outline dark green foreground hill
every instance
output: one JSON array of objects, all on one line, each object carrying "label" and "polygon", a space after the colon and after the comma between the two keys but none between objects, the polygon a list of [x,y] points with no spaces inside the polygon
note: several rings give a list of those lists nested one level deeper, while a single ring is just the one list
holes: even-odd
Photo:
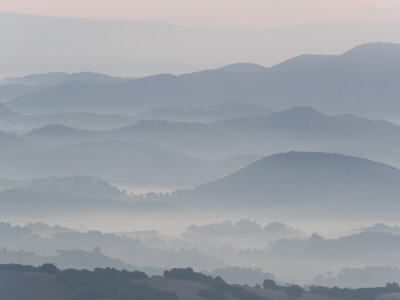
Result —
[{"label": "dark green foreground hill", "polygon": [[227,284],[219,277],[213,277],[194,272],[191,268],[183,269],[173,269],[164,273],[164,277],[148,277],[145,273],[138,271],[130,272],[108,268],[102,269],[98,268],[93,271],[69,269],[61,271],[51,264],[47,264],[37,267],[9,264],[0,266],[0,300],[101,300],[184,300],[188,299],[253,300],[271,299],[261,296],[241,286]]},{"label": "dark green foreground hill", "polygon": [[[108,268],[102,269],[98,268],[93,271],[69,269],[61,271],[51,264],[45,264],[39,267],[26,266],[11,264],[0,265],[0,300],[136,300],[202,300],[206,299],[217,300],[267,300],[278,299],[282,300],[293,299],[316,300],[353,299],[368,300],[399,299],[400,288],[397,283],[389,283],[384,287],[378,288],[346,289],[319,287],[311,287],[311,292],[304,292],[299,286],[293,285],[281,286],[274,284],[264,284],[264,288],[228,284],[220,277],[214,277],[195,272],[190,268],[173,269],[165,272],[163,277],[159,276],[149,277],[144,273],[139,271],[130,272]],[[301,293],[295,296],[289,293],[295,286]]]}]

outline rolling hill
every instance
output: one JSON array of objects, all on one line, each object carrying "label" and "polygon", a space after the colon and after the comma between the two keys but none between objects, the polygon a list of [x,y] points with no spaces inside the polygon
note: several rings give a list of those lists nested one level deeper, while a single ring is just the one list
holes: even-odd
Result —
[{"label": "rolling hill", "polygon": [[298,152],[290,152],[270,156],[256,162],[220,180],[202,185],[191,191],[187,191],[182,198],[194,200],[182,200],[189,205],[197,205],[205,209],[224,208],[245,208],[251,210],[280,208],[284,211],[296,211],[308,214],[314,214],[331,215],[340,212],[344,215],[372,215],[379,216],[391,213],[394,207],[398,207],[398,194],[400,190],[400,171],[388,165],[354,157],[328,153]]}]

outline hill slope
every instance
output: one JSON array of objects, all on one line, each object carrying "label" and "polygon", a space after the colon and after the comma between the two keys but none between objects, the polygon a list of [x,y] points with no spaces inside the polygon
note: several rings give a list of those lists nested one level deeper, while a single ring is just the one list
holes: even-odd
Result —
[{"label": "hill slope", "polygon": [[390,212],[394,207],[398,207],[397,195],[400,191],[400,171],[387,165],[359,158],[330,153],[290,152],[270,156],[256,162],[220,180],[199,186],[195,190],[187,192],[185,197],[194,199],[202,206],[211,209],[215,207],[237,207],[253,209],[283,207],[289,210],[300,209],[306,211],[310,209],[309,213],[331,213],[335,211],[351,212],[356,216],[357,212],[372,213],[375,208],[377,214]]}]

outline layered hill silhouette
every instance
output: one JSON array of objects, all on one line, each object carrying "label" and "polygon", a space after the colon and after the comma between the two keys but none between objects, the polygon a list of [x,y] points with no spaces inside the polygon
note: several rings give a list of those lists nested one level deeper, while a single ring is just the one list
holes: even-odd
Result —
[{"label": "layered hill silhouette", "polygon": [[182,121],[189,122],[208,122],[229,119],[248,116],[261,115],[267,115],[273,112],[273,111],[260,105],[256,105],[249,103],[236,102],[238,103],[225,103],[223,104],[205,107],[179,106],[156,107],[148,110],[138,115],[138,119],[150,120],[154,119],[159,120]]},{"label": "layered hill silhouette", "polygon": [[89,83],[114,83],[123,81],[132,80],[132,77],[131,79],[115,77],[103,74],[91,72],[72,73],[58,72],[54,72],[52,73],[38,74],[34,74],[21,77],[10,77],[2,79],[0,82],[1,85],[22,85],[44,87],[48,87],[74,81]]},{"label": "layered hill silhouette", "polygon": [[92,132],[87,130],[75,128],[70,127],[59,124],[53,124],[43,127],[34,129],[25,135],[26,140],[30,141],[35,144],[42,144],[44,147],[54,145],[58,146],[65,145],[94,140],[94,137],[92,137]]},{"label": "layered hill silhouette", "polygon": [[[1,170],[1,176],[7,178],[33,178],[53,176],[71,176],[78,175],[99,177],[113,183],[135,186],[166,186],[179,187],[192,186],[222,177],[248,164],[253,159],[246,157],[228,160],[212,161],[205,160],[182,154],[143,142],[131,141],[102,140],[104,141],[83,142],[54,147],[40,148],[11,153],[0,160]],[[65,129],[61,127],[62,132]]]},{"label": "layered hill silhouette", "polygon": [[132,125],[106,130],[90,131],[66,126],[58,124],[54,124],[34,129],[23,136],[23,139],[28,143],[44,148],[52,146],[64,146],[83,142],[126,141],[141,141],[190,156],[200,157],[205,159],[228,158],[242,154],[252,153],[246,145],[239,147],[240,143],[229,133],[204,123],[188,122],[178,122],[158,120],[142,120]]},{"label": "layered hill silhouette", "polygon": [[[134,142],[105,141],[101,142],[87,142],[53,148],[40,149],[21,154],[17,154],[1,163],[3,171],[8,173],[8,175],[4,173],[4,176],[22,178],[57,176],[92,175],[107,179],[112,178],[122,180],[128,179],[132,182],[142,183],[143,179],[149,176],[154,177],[153,173],[157,169],[156,176],[164,177],[160,172],[169,172],[170,167],[176,166],[175,172],[184,172],[181,168],[185,169],[185,165],[189,164],[190,168],[194,168],[196,164],[202,164],[201,160],[198,160],[142,142]],[[41,174],[45,176],[37,176]]]},{"label": "layered hill silhouette", "polygon": [[71,177],[51,177],[28,180],[18,180],[8,181],[4,179],[3,188],[8,189],[18,189],[26,191],[44,192],[68,195],[73,195],[81,197],[100,199],[107,199],[122,200],[127,199],[128,195],[105,181],[98,178],[86,176],[75,176]]},{"label": "layered hill silhouette", "polygon": [[[0,217],[14,225],[0,222],[0,262],[43,263],[50,259],[64,267],[96,268],[108,265],[124,268],[138,265],[155,269],[188,266],[211,271],[218,267],[236,266],[261,268],[289,281],[310,281],[317,274],[330,274],[344,268],[361,268],[366,265],[398,267],[399,227],[383,225],[398,222],[400,186],[400,126],[395,124],[400,118],[400,43],[365,43],[339,55],[300,55],[270,67],[250,63],[226,64],[243,60],[265,63],[273,51],[265,52],[269,45],[284,49],[286,44],[277,42],[293,35],[303,42],[286,53],[310,53],[310,39],[320,43],[321,28],[332,28],[331,33],[340,31],[336,24],[294,26],[314,28],[320,34],[294,35],[294,28],[264,29],[246,29],[233,35],[229,30],[214,33],[163,24],[57,18],[0,13],[0,48],[4,48],[2,76],[32,72],[64,71],[7,78],[0,81]],[[58,297],[57,288],[62,291],[53,274],[9,273],[0,268],[0,295],[14,278],[31,292],[47,286],[51,294],[36,298],[69,299],[75,294],[70,290]],[[137,283],[166,288],[184,300],[186,289],[194,291],[189,297],[200,300],[199,289],[206,289],[205,296],[219,300],[240,298],[230,293],[216,294],[213,287],[192,282],[188,285],[175,278],[155,278]],[[154,63],[153,76],[125,78],[90,72],[74,73],[78,68],[108,70],[113,74],[139,74]],[[203,68],[220,65],[224,67],[187,73],[198,68],[194,65],[178,66],[179,62],[197,61],[201,53]],[[285,294],[245,287],[269,298],[286,299]],[[37,220],[81,228],[47,227],[41,224],[20,225]],[[350,223],[359,225],[352,235],[339,237]],[[178,70],[176,75],[162,73],[172,61]],[[30,298],[19,294],[6,300]],[[6,53],[15,52],[12,61]],[[89,230],[96,227],[108,233]],[[226,268],[232,276],[235,268]],[[336,231],[323,234],[334,226]],[[339,49],[327,44],[325,49]]]},{"label": "layered hill silhouette", "polygon": [[[298,210],[303,212],[308,210],[308,214],[331,214],[334,210],[355,215],[363,213],[379,215],[389,213],[394,207],[398,207],[398,194],[400,190],[400,171],[388,165],[354,157],[330,153],[290,152],[270,156],[256,162],[220,180],[199,186],[195,189],[184,194],[182,198],[191,199],[200,207],[211,209],[216,207],[225,209],[235,207],[253,210],[283,207],[289,211]],[[186,200],[189,205],[195,204]]]},{"label": "layered hill silhouette", "polygon": [[62,113],[39,115],[31,115],[20,118],[20,123],[27,124],[28,128],[48,126],[57,124],[72,127],[91,130],[105,130],[130,125],[137,121],[136,117],[123,114],[100,114],[83,112],[72,113]]},{"label": "layered hill silhouette", "polygon": [[220,104],[228,102],[247,102],[266,106],[272,109],[279,110],[301,105],[308,105],[332,114],[360,112],[360,106],[364,116],[382,117],[386,116],[395,117],[399,106],[397,96],[400,91],[396,79],[400,74],[400,45],[387,43],[371,43],[359,46],[341,55],[303,55],[289,60],[270,68],[246,64],[176,76],[170,75],[157,75],[115,84],[103,83],[90,84],[82,82],[69,82],[20,97],[9,102],[10,107],[18,112],[41,113],[75,111],[136,113],[153,107],[170,105],[187,106],[202,106]]},{"label": "layered hill silhouette", "polygon": [[9,108],[5,105],[1,103],[0,104],[0,115],[2,118],[3,119],[15,118],[19,116],[20,115]]},{"label": "layered hill silhouette", "polygon": [[278,112],[272,113],[266,116],[252,116],[220,121],[210,124],[213,126],[239,139],[265,146],[265,148],[278,146],[296,149],[300,147],[315,147],[317,143],[325,146],[335,144],[347,144],[350,138],[354,144],[355,136],[350,124],[346,124],[340,120],[322,113],[310,107],[296,107],[290,109]]},{"label": "layered hill silhouette", "polygon": [[98,130],[102,130],[120,127],[130,125],[139,119],[135,116],[129,116],[125,114],[100,114],[84,112],[76,112],[51,114],[29,115],[20,114],[11,109],[4,102],[3,104],[0,99],[0,130],[10,130],[16,132],[25,132],[37,128],[56,124],[84,129]]},{"label": "layered hill silhouette", "polygon": [[21,151],[25,151],[29,149],[30,147],[22,138],[12,133],[3,131],[0,131],[0,153],[3,158],[3,159],[7,159],[7,155],[19,153]]},{"label": "layered hill silhouette", "polygon": [[1,84],[1,81],[0,83],[0,101],[1,103],[5,103],[13,99],[30,93],[37,90],[37,88],[33,86],[18,84]]},{"label": "layered hill silhouette", "polygon": [[225,132],[215,127],[204,123],[188,122],[179,122],[152,120],[144,120],[132,125],[99,133],[102,138],[125,140],[138,140],[150,143],[174,151],[207,159],[223,158],[250,153],[251,151],[239,150],[245,148],[246,150],[249,148],[245,146],[241,147],[239,142],[229,132]]},{"label": "layered hill silhouette", "polygon": [[38,74],[33,74],[21,77],[8,77],[0,80],[0,102],[4,103],[17,97],[20,97],[26,94],[48,88],[52,86],[74,81],[86,83],[113,83],[122,82],[134,79],[132,78],[120,78],[98,73],[88,72],[75,73],[55,72],[50,73]]},{"label": "layered hill silhouette", "polygon": [[385,162],[395,166],[400,166],[395,154],[400,141],[400,127],[393,123],[382,120],[374,120],[363,118],[353,115],[345,115],[329,116],[310,107],[295,107],[288,110],[272,113],[266,116],[253,116],[215,122],[210,125],[245,142],[244,145],[257,145],[259,149],[272,150],[276,153],[294,150],[336,152],[349,153]]},{"label": "layered hill silhouette", "polygon": [[[165,121],[161,120],[142,120],[131,125],[108,130],[89,131],[66,127],[55,124],[33,130],[23,137],[27,142],[47,146],[64,146],[68,144],[81,142],[114,140],[123,141],[142,141],[177,152],[206,159],[220,159],[251,154],[265,156],[293,150],[298,151],[309,151],[336,152],[358,156],[384,162],[394,166],[400,166],[399,154],[397,150],[400,146],[400,127],[396,124],[381,120],[374,120],[362,118],[354,115],[345,115],[329,116],[310,107],[296,107],[291,109],[264,115],[256,115],[219,121],[210,123]],[[80,121],[85,115],[77,117]],[[102,119],[95,118],[97,123]]]}]

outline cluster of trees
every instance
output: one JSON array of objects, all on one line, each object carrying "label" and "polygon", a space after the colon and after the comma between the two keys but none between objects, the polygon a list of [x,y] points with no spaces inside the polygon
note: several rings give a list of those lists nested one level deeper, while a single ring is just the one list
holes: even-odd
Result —
[{"label": "cluster of trees", "polygon": [[[178,296],[174,293],[159,291],[144,284],[136,284],[131,281],[135,279],[147,279],[148,277],[144,272],[136,271],[131,272],[124,270],[120,271],[113,268],[97,268],[93,271],[69,269],[61,271],[53,264],[48,263],[37,267],[14,264],[4,264],[0,265],[0,270],[4,270],[20,272],[35,272],[49,274],[56,277],[57,281],[66,286],[73,292],[71,300],[87,300],[97,298],[111,298],[119,300],[178,300]],[[205,299],[218,300],[226,300],[231,298],[232,296],[238,299],[255,300],[270,300],[256,294],[238,285],[229,285],[220,276],[212,277],[198,272],[194,272],[192,268],[175,268],[164,272],[164,277],[181,280],[187,280],[200,282],[209,286],[211,288],[201,289],[197,294]],[[316,286],[310,286],[310,293],[318,294],[328,296],[333,298],[346,299],[355,298],[369,300],[374,300],[378,296],[390,293],[400,293],[400,287],[397,282],[387,283],[384,287],[366,288],[357,288],[359,289]],[[284,286],[276,284],[274,280],[266,278],[263,282],[263,288],[265,289],[285,292],[290,299],[294,299],[302,297],[304,292],[303,288],[298,285],[294,284]]]},{"label": "cluster of trees", "polygon": [[399,284],[394,282],[392,283],[387,283],[385,287],[365,288],[359,288],[355,289],[347,288],[340,288],[336,287],[336,286],[332,288],[320,286],[313,286],[309,289],[311,293],[321,294],[337,298],[344,298],[342,299],[351,298],[359,298],[367,300],[373,300],[377,297],[389,293],[400,293],[400,289]]},{"label": "cluster of trees", "polygon": [[199,296],[210,299],[215,300],[221,300],[228,299],[227,293],[239,299],[254,300],[261,300],[266,298],[260,296],[241,287],[236,285],[230,285],[226,283],[221,277],[217,276],[215,278],[198,272],[194,272],[192,268],[175,268],[164,272],[164,278],[171,278],[183,280],[190,280],[199,282],[204,283],[213,287],[213,289],[204,289],[199,291]]},{"label": "cluster of trees", "polygon": [[288,296],[292,299],[299,298],[297,297],[302,297],[304,291],[303,288],[298,285],[294,284],[285,286],[277,285],[274,280],[270,279],[265,279],[263,282],[263,288],[266,289],[274,290],[285,291]]}]

